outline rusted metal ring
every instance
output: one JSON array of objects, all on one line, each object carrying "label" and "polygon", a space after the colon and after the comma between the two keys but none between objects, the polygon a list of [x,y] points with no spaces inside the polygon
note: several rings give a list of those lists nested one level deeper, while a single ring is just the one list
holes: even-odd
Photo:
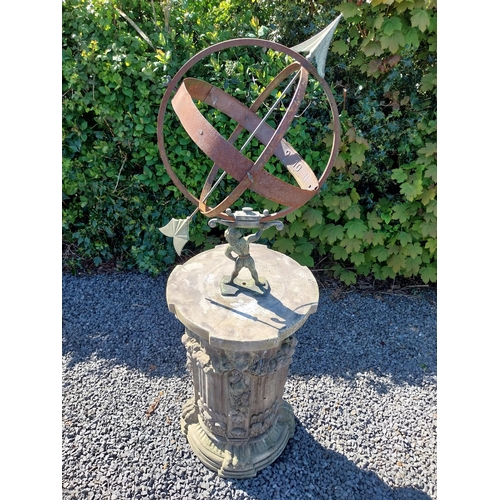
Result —
[{"label": "rusted metal ring", "polygon": [[[160,155],[167,171],[171,179],[177,187],[189,201],[201,208],[200,200],[193,196],[182,183],[172,169],[165,150],[163,127],[165,111],[171,96],[178,83],[188,70],[201,60],[215,52],[221,51],[231,47],[246,46],[254,46],[270,48],[288,55],[296,60],[300,65],[304,73],[310,72],[320,84],[327,97],[333,117],[333,144],[329,159],[325,168],[318,181],[318,188],[323,185],[331,171],[338,153],[340,142],[340,125],[337,107],[329,86],[319,74],[313,64],[293,50],[278,43],[265,40],[250,38],[241,38],[218,43],[201,51],[185,63],[171,80],[165,92],[160,105],[157,126],[157,136]],[[283,119],[271,140],[266,147],[264,151],[237,187],[235,201],[251,184],[253,175],[263,171],[263,167],[275,150],[289,125],[284,126]],[[297,206],[290,206],[278,212],[261,219],[263,223],[283,216],[298,208]],[[226,219],[227,215],[221,211],[221,213],[214,213],[222,207],[227,208],[228,204],[223,202],[214,209],[203,211],[207,215],[214,215]],[[212,170],[207,180],[213,182]],[[310,194],[309,199],[317,192],[313,190]],[[233,202],[233,198],[230,194],[229,204]],[[299,86],[294,97],[298,97]],[[303,97],[298,99],[297,108]],[[305,78],[303,85],[307,85],[307,78]]]},{"label": "rusted metal ring", "polygon": [[[281,205],[298,207],[310,200],[307,191],[317,190],[318,186],[316,178],[312,170],[289,143],[283,139],[272,154],[278,157],[297,181],[300,187],[294,186],[272,175],[261,168],[253,174],[249,173],[254,166],[253,162],[239,151],[227,140],[219,134],[198,109],[193,100],[201,101],[219,110],[234,120],[241,126],[252,132],[258,128],[255,137],[267,146],[276,131],[260,119],[257,115],[235,98],[209,83],[192,78],[185,78],[172,101],[173,108],[188,134],[199,148],[216,163],[214,168],[221,168],[240,183],[251,176],[251,189],[258,194]],[[222,203],[212,209],[207,208],[204,202],[204,192],[200,197],[200,208],[203,214],[210,216],[230,207],[241,193],[233,191]],[[239,188],[242,193],[247,188]]]}]

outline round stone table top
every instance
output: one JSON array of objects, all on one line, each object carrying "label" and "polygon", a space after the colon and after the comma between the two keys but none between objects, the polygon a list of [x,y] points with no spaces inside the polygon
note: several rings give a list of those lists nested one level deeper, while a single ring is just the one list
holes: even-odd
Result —
[{"label": "round stone table top", "polygon": [[277,347],[285,339],[301,327],[311,313],[316,312],[319,296],[317,282],[308,268],[301,265],[291,258],[259,244],[250,244],[250,253],[254,260],[260,281],[266,280],[266,286],[252,289],[253,281],[248,270],[244,268],[235,280],[235,286],[220,284],[230,276],[234,268],[234,263],[224,255],[228,245],[224,244],[199,254],[173,270],[167,282],[166,297],[169,310],[190,330],[208,341],[213,347],[236,351],[257,351]]}]

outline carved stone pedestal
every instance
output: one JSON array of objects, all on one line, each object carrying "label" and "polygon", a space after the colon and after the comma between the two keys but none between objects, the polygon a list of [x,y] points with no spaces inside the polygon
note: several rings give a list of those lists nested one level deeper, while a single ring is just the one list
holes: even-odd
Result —
[{"label": "carved stone pedestal", "polygon": [[316,282],[310,271],[289,257],[253,243],[250,247],[259,275],[265,276],[267,291],[263,294],[251,292],[254,285],[246,269],[241,272],[237,286],[227,295],[221,294],[221,282],[223,277],[231,274],[233,263],[224,256],[227,244],[201,254],[173,270],[167,284],[167,302],[169,309],[186,327],[182,340],[187,350],[188,367],[193,376],[194,396],[184,404],[181,420],[181,428],[198,458],[209,468],[222,476],[240,478],[251,477],[271,463],[280,455],[294,431],[294,417],[291,407],[282,398],[288,370],[296,344],[295,333],[317,307],[318,291]]}]

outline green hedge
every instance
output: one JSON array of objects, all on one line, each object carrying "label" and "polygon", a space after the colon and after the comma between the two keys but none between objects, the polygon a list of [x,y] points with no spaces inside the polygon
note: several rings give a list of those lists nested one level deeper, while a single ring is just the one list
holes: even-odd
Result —
[{"label": "green hedge", "polygon": [[[342,145],[335,169],[322,191],[305,206],[286,217],[286,228],[278,233],[273,227],[264,233],[268,244],[310,267],[322,259],[345,284],[355,283],[358,275],[371,275],[377,279],[418,276],[425,283],[436,281],[436,2],[418,0],[357,2],[293,1],[138,1],[72,0],[63,2],[63,234],[65,263],[73,268],[90,262],[97,266],[112,260],[121,267],[159,273],[177,260],[171,242],[157,230],[172,218],[189,216],[194,207],[182,197],[171,182],[159,158],[156,136],[157,111],[168,80],[196,52],[219,41],[236,37],[261,36],[291,46],[312,36],[341,12],[345,15],[334,37],[328,57],[326,76],[341,112]],[[196,66],[196,75],[222,86],[241,100],[251,102],[286,62],[282,55],[258,49],[217,56]],[[311,81],[304,101],[310,105],[292,125],[287,138],[313,167],[322,168],[332,140],[319,90]],[[166,118],[166,148],[173,167],[192,193],[199,193],[212,163],[195,148],[173,114]],[[201,251],[221,242],[220,231],[211,230],[200,215],[192,222],[190,250]],[[205,109],[207,118],[227,137],[235,123],[214,110]],[[273,209],[277,208],[248,191],[241,203]],[[272,161],[266,168],[281,177],[279,163]],[[230,179],[221,185],[221,193],[231,190]]]}]

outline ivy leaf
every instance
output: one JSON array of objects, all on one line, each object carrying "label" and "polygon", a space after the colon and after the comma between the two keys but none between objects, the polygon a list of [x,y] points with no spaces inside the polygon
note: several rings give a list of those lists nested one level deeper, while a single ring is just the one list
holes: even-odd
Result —
[{"label": "ivy leaf", "polygon": [[375,258],[380,262],[387,260],[388,254],[387,249],[383,246],[377,246],[373,248],[370,251],[371,256]]},{"label": "ivy leaf", "polygon": [[319,224],[321,225],[323,222],[323,216],[321,210],[316,209],[312,208],[307,208],[309,209],[306,209],[302,216],[302,217],[307,223],[309,227],[313,227],[314,225]]},{"label": "ivy leaf", "polygon": [[357,280],[356,278],[356,274],[354,272],[346,270],[342,270],[339,274],[339,277],[346,285],[355,284]]},{"label": "ivy leaf", "polygon": [[331,44],[331,50],[341,55],[345,54],[348,51],[349,47],[345,42],[341,40],[337,40]]},{"label": "ivy leaf", "polygon": [[418,275],[422,261],[422,259],[418,256],[417,256],[413,258],[409,256],[406,260],[405,266],[407,273],[408,271],[408,275],[407,277]]},{"label": "ivy leaf", "polygon": [[396,181],[401,184],[406,181],[408,177],[407,173],[402,169],[400,168],[396,168],[398,169],[394,169],[391,175],[391,179],[397,180]]},{"label": "ivy leaf", "polygon": [[435,238],[430,238],[426,243],[425,248],[428,249],[431,254],[435,254],[437,247],[437,239]]},{"label": "ivy leaf", "polygon": [[292,223],[300,216],[300,212],[298,213],[297,209],[286,216],[286,220],[291,223]]},{"label": "ivy leaf", "polygon": [[278,231],[275,226],[274,226],[267,228],[265,231],[265,236],[268,240],[272,240],[278,233]]},{"label": "ivy leaf", "polygon": [[[388,255],[398,254],[399,252],[401,247],[398,246],[393,244],[389,244],[386,248],[387,248]],[[394,240],[395,242],[395,239]]]},{"label": "ivy leaf", "polygon": [[364,137],[360,136],[356,136],[356,142],[362,145],[367,149],[371,148],[369,143]]},{"label": "ivy leaf", "polygon": [[[343,157],[339,154],[334,164],[336,169],[341,171],[345,169],[345,161]],[[331,134],[331,139],[329,147],[327,143],[327,145],[330,149],[333,142],[333,134]]]},{"label": "ivy leaf", "polygon": [[376,245],[383,245],[385,240],[385,236],[383,231],[376,231],[374,234],[373,240],[373,244]]},{"label": "ivy leaf", "polygon": [[372,267],[372,263],[370,262],[365,262],[356,267],[356,273],[359,275],[368,276],[371,272]]},{"label": "ivy leaf", "polygon": [[346,231],[349,238],[362,238],[364,234],[367,230],[367,227],[363,221],[358,218],[354,218],[350,220],[345,224]]},{"label": "ivy leaf", "polygon": [[436,87],[437,83],[437,75],[435,71],[431,71],[431,72],[424,75],[421,80],[420,85],[420,89],[424,92],[428,91]]},{"label": "ivy leaf", "polygon": [[354,142],[356,137],[356,133],[355,129],[352,126],[346,131],[345,135],[348,139],[350,144],[351,143]]},{"label": "ivy leaf", "polygon": [[337,240],[342,240],[344,233],[344,228],[340,225],[329,224],[324,227],[321,236],[322,239],[326,238],[326,239],[329,244],[333,244]]},{"label": "ivy leaf", "polygon": [[397,30],[401,30],[402,26],[402,24],[400,18],[396,16],[392,16],[394,17],[387,18],[384,23],[383,25],[382,32],[386,35],[390,36]]},{"label": "ivy leaf", "polygon": [[385,18],[384,17],[382,14],[379,14],[377,18],[375,20],[373,24],[373,27],[378,30],[379,29],[380,29],[383,23]]},{"label": "ivy leaf", "polygon": [[337,221],[340,219],[342,211],[341,211],[339,207],[335,207],[333,211],[332,211],[327,214],[327,218],[336,222]]},{"label": "ivy leaf", "polygon": [[405,268],[406,262],[406,258],[404,255],[400,254],[393,254],[387,261],[388,265],[393,269],[395,273],[398,273],[400,270]]},{"label": "ivy leaf", "polygon": [[[333,133],[329,132],[327,132],[324,137],[322,142],[323,142],[328,149],[331,149],[333,144]],[[337,161],[335,162],[335,166],[338,170],[337,164]],[[340,155],[338,157],[337,155],[337,160],[339,159]]]},{"label": "ivy leaf", "polygon": [[324,226],[318,225],[316,225],[312,227],[309,233],[309,234],[311,238],[315,238],[320,237],[321,240],[325,239],[321,235],[324,229]]},{"label": "ivy leaf", "polygon": [[382,222],[382,220],[378,215],[376,212],[369,212],[367,215],[367,219],[368,227],[372,229],[380,229],[380,222]]},{"label": "ivy leaf", "polygon": [[413,201],[413,200],[419,193],[419,187],[422,187],[417,184],[418,183],[413,183],[411,184],[407,182],[401,184],[400,191],[408,200],[409,201]]},{"label": "ivy leaf", "polygon": [[425,167],[432,164],[434,160],[435,159],[431,156],[419,155],[416,160],[415,163],[418,165],[422,165]]},{"label": "ivy leaf", "polygon": [[428,264],[430,263],[430,254],[428,250],[424,248],[423,250],[422,248],[421,259],[422,257],[422,262]]},{"label": "ivy leaf", "polygon": [[436,282],[437,280],[437,272],[436,267],[432,266],[424,266],[420,271],[420,275],[421,277],[423,282],[427,284],[429,281],[432,282]]},{"label": "ivy leaf", "polygon": [[[372,59],[369,63],[367,67],[367,73],[370,77],[371,76],[379,72],[379,66],[381,65],[382,61],[379,59]],[[383,113],[381,113],[382,118],[383,117]]]},{"label": "ivy leaf", "polygon": [[361,214],[360,206],[357,204],[353,204],[346,210],[345,214],[348,218],[349,219],[357,218],[358,219],[360,218]]},{"label": "ivy leaf", "polygon": [[435,218],[435,216],[432,221],[432,219],[423,221],[420,226],[420,230],[423,237],[428,236],[434,238],[438,237],[437,236],[437,222]]},{"label": "ivy leaf", "polygon": [[314,262],[313,258],[309,255],[302,253],[293,253],[289,256],[292,258],[297,262],[303,266],[312,267],[314,267]]},{"label": "ivy leaf", "polygon": [[338,206],[340,201],[340,197],[336,195],[328,194],[324,197],[323,203],[325,206],[330,208],[336,206]]},{"label": "ivy leaf", "polygon": [[363,236],[363,241],[369,244],[372,244],[374,238],[374,234],[373,230],[368,230],[370,231],[365,232]]},{"label": "ivy leaf", "polygon": [[383,266],[381,269],[382,279],[393,278],[395,278],[396,274],[393,269],[389,266]]},{"label": "ivy leaf", "polygon": [[387,224],[391,221],[392,217],[390,213],[382,213],[381,216],[382,220]]},{"label": "ivy leaf", "polygon": [[400,47],[404,47],[405,43],[405,37],[401,30],[396,30],[391,36],[385,35],[381,36],[380,41],[382,49],[388,49],[392,53],[396,53]]},{"label": "ivy leaf", "polygon": [[408,208],[407,204],[403,203],[405,204],[396,204],[393,208],[392,220],[398,220],[403,223],[407,221],[409,219]]},{"label": "ivy leaf", "polygon": [[414,5],[414,0],[398,0],[398,4],[396,7],[396,12],[401,13],[408,9],[413,9]]},{"label": "ivy leaf", "polygon": [[430,188],[428,189],[423,191],[423,192],[420,197],[420,199],[423,205],[426,206],[429,202],[435,198],[436,194],[436,188]]},{"label": "ivy leaf", "polygon": [[350,149],[351,158],[351,162],[356,164],[359,166],[361,166],[365,160],[365,146],[356,142],[351,144]]},{"label": "ivy leaf", "polygon": [[415,9],[412,14],[411,21],[412,27],[418,27],[423,33],[427,27],[428,27],[430,23],[430,19],[429,15],[427,11],[423,9]]},{"label": "ivy leaf", "polygon": [[419,31],[417,28],[413,27],[409,28],[405,35],[405,38],[406,44],[416,49],[418,48],[420,44],[420,40]]},{"label": "ivy leaf", "polygon": [[[429,51],[437,52],[437,36],[435,35],[432,36],[428,37],[427,42],[428,40],[429,47]],[[429,27],[429,31],[433,31],[433,22],[431,18],[431,23]]]},{"label": "ivy leaf", "polygon": [[262,203],[263,208],[267,209],[271,212],[277,211],[278,207],[279,209],[279,204],[270,200],[266,199],[263,199],[261,203]]},{"label": "ivy leaf", "polygon": [[300,244],[296,245],[294,254],[299,253],[307,255],[311,254],[314,248],[314,246],[311,242],[302,240],[303,242]]},{"label": "ivy leaf", "polygon": [[412,236],[409,234],[405,232],[401,232],[399,235],[399,240],[401,243],[401,244],[403,247],[412,242]]},{"label": "ivy leaf", "polygon": [[346,19],[356,16],[361,15],[361,12],[359,8],[353,3],[345,3],[338,5],[336,8],[337,11],[341,12]]},{"label": "ivy leaf", "polygon": [[347,208],[351,206],[352,202],[349,196],[343,196],[345,197],[341,197],[339,201],[339,205],[340,209],[344,211],[348,209]]},{"label": "ivy leaf", "polygon": [[437,143],[434,143],[426,142],[424,147],[419,149],[416,153],[424,155],[427,157],[431,156],[437,153]]},{"label": "ivy leaf", "polygon": [[437,201],[434,199],[429,202],[426,208],[426,212],[429,213],[433,213],[436,217],[437,213]]},{"label": "ivy leaf", "polygon": [[365,54],[365,55],[369,57],[372,56],[377,56],[381,55],[383,51],[381,46],[379,42],[375,41],[370,41],[366,46],[361,49]]},{"label": "ivy leaf", "polygon": [[356,265],[357,267],[365,262],[365,256],[363,253],[355,252],[350,255],[350,261]]},{"label": "ivy leaf", "polygon": [[303,224],[299,221],[296,221],[289,226],[289,231],[288,233],[290,237],[295,237],[293,236],[302,237],[304,234],[304,228]]},{"label": "ivy leaf", "polygon": [[358,252],[360,250],[362,242],[360,239],[354,238],[344,238],[340,243],[341,247],[345,248],[346,252],[350,253],[354,252]]},{"label": "ivy leaf", "polygon": [[373,272],[376,279],[384,280],[388,278],[394,278],[395,274],[392,268],[388,266],[381,266],[377,264],[376,263],[373,267]]},{"label": "ivy leaf", "polygon": [[341,246],[332,246],[330,250],[330,251],[334,256],[335,260],[345,260],[348,258],[348,254],[346,250]]},{"label": "ivy leaf", "polygon": [[274,243],[273,245],[273,249],[278,251],[282,253],[291,253],[295,250],[295,245],[292,239],[288,238],[277,238]]},{"label": "ivy leaf", "polygon": [[424,177],[426,178],[430,178],[435,182],[437,182],[437,166],[436,164],[432,164],[427,166],[425,172]]}]

